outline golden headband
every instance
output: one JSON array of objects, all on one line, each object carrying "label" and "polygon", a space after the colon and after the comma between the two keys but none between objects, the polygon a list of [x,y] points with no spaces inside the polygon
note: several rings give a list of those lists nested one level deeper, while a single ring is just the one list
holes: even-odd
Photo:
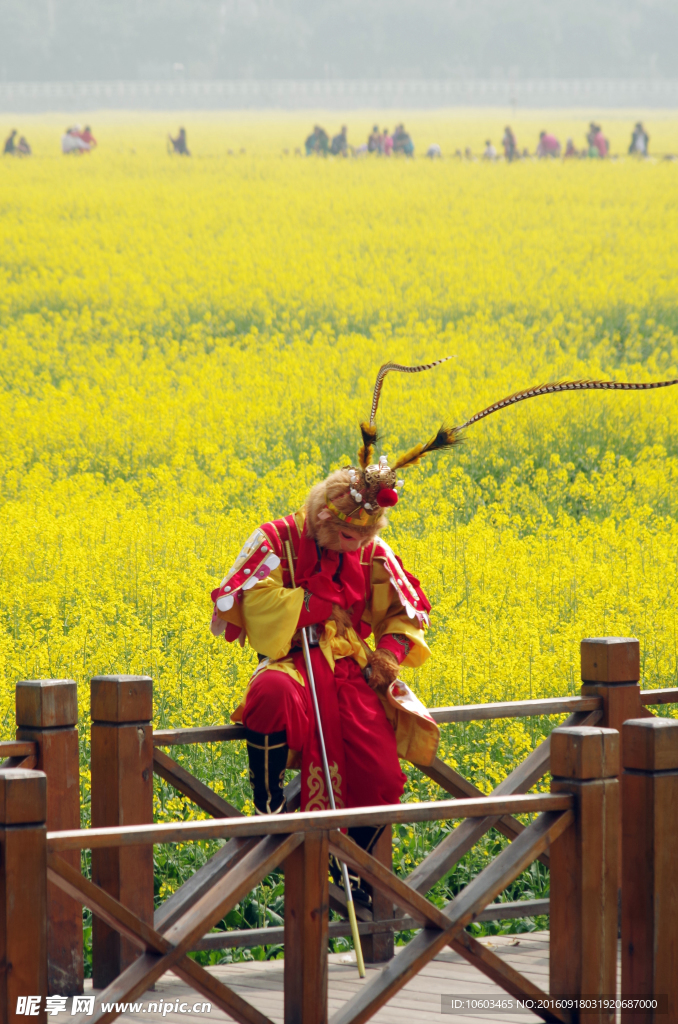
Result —
[{"label": "golden headband", "polygon": [[352,514],[346,514],[341,512],[331,500],[326,495],[326,505],[327,509],[344,522],[350,525],[368,526],[372,525],[378,521],[382,514],[382,509],[375,515],[369,515],[365,509],[361,507],[356,509]]}]

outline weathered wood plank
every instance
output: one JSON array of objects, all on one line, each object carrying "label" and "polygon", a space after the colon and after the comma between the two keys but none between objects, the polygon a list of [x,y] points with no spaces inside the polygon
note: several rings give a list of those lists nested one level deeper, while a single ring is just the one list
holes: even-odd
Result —
[{"label": "weathered wood plank", "polygon": [[183,842],[200,839],[246,836],[279,835],[291,832],[311,832],[371,824],[403,823],[471,817],[502,816],[507,813],[535,813],[566,810],[570,805],[569,797],[550,794],[530,794],[526,795],[506,795],[469,800],[435,801],[427,803],[385,805],[378,808],[367,807],[344,810],[308,812],[265,817],[260,816],[224,821],[204,821],[104,828],[48,833],[48,847],[55,852],[70,849],[98,849],[152,843]]},{"label": "weathered wood plank", "polygon": [[242,817],[242,813],[159,749],[154,749],[153,756],[153,770],[162,778],[202,809],[216,818],[223,818]]}]

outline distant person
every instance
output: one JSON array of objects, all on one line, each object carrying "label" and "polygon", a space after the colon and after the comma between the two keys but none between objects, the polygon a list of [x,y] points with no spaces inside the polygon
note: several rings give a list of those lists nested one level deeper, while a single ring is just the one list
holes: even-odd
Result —
[{"label": "distant person", "polygon": [[414,145],[409,134],[405,129],[403,124],[399,124],[395,129],[393,137],[393,150],[394,154],[402,153],[407,157],[413,157],[414,153]]},{"label": "distant person", "polygon": [[572,138],[568,138],[566,144],[566,149],[564,153],[564,158],[578,158],[580,154],[575,146]]},{"label": "distant person", "polygon": [[588,157],[604,159],[608,155],[609,149],[609,141],[604,137],[601,126],[591,121],[589,127],[589,131],[586,136],[588,147]]},{"label": "distant person", "polygon": [[367,150],[370,153],[380,153],[382,150],[382,137],[378,125],[374,125],[372,131],[368,137]]},{"label": "distant person", "polygon": [[595,129],[593,137],[593,144],[598,151],[599,158],[603,159],[607,157],[609,153],[609,143],[607,139],[603,134],[601,126],[595,125]]},{"label": "distant person", "polygon": [[472,161],[476,159],[473,155],[471,148],[467,146],[465,149],[464,154],[465,159]]},{"label": "distant person", "polygon": [[645,157],[649,156],[649,136],[641,122],[637,122],[634,127],[628,152],[631,155],[637,155]]},{"label": "distant person", "polygon": [[16,151],[17,155],[22,156],[28,156],[32,155],[32,150],[26,138],[22,135],[19,139],[19,141],[16,146]]},{"label": "distant person", "polygon": [[333,137],[330,150],[333,155],[347,157],[349,150],[347,138],[347,126],[343,125],[339,133]]},{"label": "distant person", "polygon": [[440,145],[436,143],[429,146],[425,156],[430,159],[442,159],[442,151]]},{"label": "distant person", "polygon": [[16,146],[15,139],[17,134],[17,130],[15,128],[6,139],[4,144],[3,155],[14,155],[16,151]]},{"label": "distant person", "polygon": [[393,137],[387,128],[385,128],[381,137],[381,152],[384,156],[389,157],[392,155],[394,142]]},{"label": "distant person", "polygon": [[178,155],[183,155],[190,156],[191,154],[187,145],[187,137],[185,128],[181,127],[180,126],[177,138],[175,139],[170,135],[168,135],[168,139],[171,144],[172,148],[171,152]]},{"label": "distant person", "polygon": [[84,131],[80,133],[80,137],[84,142],[88,144],[90,150],[97,146],[97,142],[92,133],[91,128],[88,124],[84,129]]},{"label": "distant person", "polygon": [[485,140],[485,148],[483,154],[483,159],[493,161],[497,159],[497,151],[490,140]]},{"label": "distant person", "polygon": [[329,149],[329,137],[323,128],[319,125],[315,125],[312,133],[307,137],[305,145],[307,157],[313,154],[327,156]]},{"label": "distant person", "polygon": [[536,154],[539,158],[556,158],[560,156],[561,149],[561,145],[558,139],[552,134],[545,131],[541,131],[539,137],[539,142],[537,147]]},{"label": "distant person", "polygon": [[84,152],[88,152],[90,148],[88,143],[84,142],[81,136],[81,130],[80,126],[76,125],[67,129],[61,139],[62,154],[81,154]]},{"label": "distant person", "polygon": [[516,138],[510,126],[506,126],[502,140],[502,144],[504,151],[505,159],[510,162],[518,158],[519,155]]}]

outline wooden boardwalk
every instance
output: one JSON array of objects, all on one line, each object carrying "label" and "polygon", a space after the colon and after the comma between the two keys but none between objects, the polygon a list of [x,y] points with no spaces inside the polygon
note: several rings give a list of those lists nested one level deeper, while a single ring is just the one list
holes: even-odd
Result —
[{"label": "wooden boardwalk", "polygon": [[[454,1021],[458,1024],[482,1024],[487,1021],[503,1024],[533,1024],[539,1019],[531,1013],[453,1015],[441,1015],[441,994],[458,995],[506,996],[505,992],[456,953],[448,949],[433,960],[383,1008],[371,1019],[377,1024],[429,1024],[434,1021]],[[283,1023],[283,961],[249,962],[213,967],[208,969],[277,1024]],[[549,982],[549,932],[537,932],[511,936],[495,936],[480,940],[547,993]],[[382,967],[368,967],[366,982],[358,978],[353,954],[331,954],[329,958],[329,1017]],[[210,1013],[199,1014],[172,1012],[167,1014],[143,1012],[122,1014],[117,1020],[145,1024],[162,1019],[169,1024],[206,1024],[210,1021],[231,1021],[231,1017],[213,1007]],[[139,1000],[145,1007],[151,1002],[186,1001],[190,1007],[204,999],[169,972],[157,983],[154,992],[148,992]],[[47,1019],[65,1024],[70,1018],[70,999],[67,1010]],[[91,981],[85,981],[85,993],[92,992]]]}]

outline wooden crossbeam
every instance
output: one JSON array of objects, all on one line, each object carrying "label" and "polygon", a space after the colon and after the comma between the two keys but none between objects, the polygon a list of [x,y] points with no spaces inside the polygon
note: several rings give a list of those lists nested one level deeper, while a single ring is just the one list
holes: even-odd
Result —
[{"label": "wooden crossbeam", "polygon": [[[440,758],[436,757],[431,765],[414,765],[421,771],[434,781],[443,789],[452,795],[459,798],[484,796],[481,790],[470,782],[444,762]],[[497,821],[494,827],[512,842],[526,827],[514,817],[506,815]],[[549,859],[548,854],[542,854],[539,859],[545,866],[549,867]]]},{"label": "wooden crossbeam", "polygon": [[0,758],[5,758],[0,764],[0,768],[16,768],[33,769],[36,767],[38,759],[38,744],[31,741],[4,741],[0,742]]},{"label": "wooden crossbeam", "polygon": [[153,766],[154,772],[212,816],[218,818],[242,817],[242,813],[159,749],[154,748],[153,755]]},{"label": "wooden crossbeam", "polygon": [[36,742],[12,740],[14,741],[0,741],[0,757],[5,758],[15,758],[19,757],[23,758],[36,754]]},{"label": "wooden crossbeam", "polygon": [[163,953],[170,949],[170,945],[154,929],[112,896],[86,878],[74,867],[55,854],[47,853],[47,870],[48,880],[79,902],[87,907],[107,924],[129,939],[141,950]]},{"label": "wooden crossbeam", "polygon": [[536,1005],[533,1012],[547,1022],[559,1021],[563,1024],[570,1024],[572,1016],[568,1010],[555,1010],[537,1009],[548,997],[541,989],[517,971],[486,946],[479,942],[466,931],[461,931],[450,943],[451,948],[511,995],[519,999],[532,999]]},{"label": "wooden crossbeam", "polygon": [[188,907],[210,890],[215,883],[226,874],[248,853],[262,840],[256,838],[235,838],[230,840],[212,855],[206,863],[180,886],[167,900],[157,908],[154,914],[154,928],[162,934],[169,926],[179,919]]},{"label": "wooden crossbeam", "polygon": [[640,696],[641,704],[646,705],[652,705],[674,703],[678,703],[678,688],[664,688],[661,689],[641,691]]},{"label": "wooden crossbeam", "polygon": [[299,772],[283,789],[285,799],[288,813],[295,811],[300,807],[301,799],[301,773]]},{"label": "wooden crossbeam", "polygon": [[51,853],[50,879],[90,907],[92,911],[145,949],[144,953],[97,996],[93,1015],[82,1015],[74,1024],[107,1024],[118,1016],[116,1010],[103,1012],[103,1004],[131,1001],[144,992],[169,969],[175,970],[201,992],[208,994],[228,1013],[243,1024],[270,1024],[267,1018],[185,956],[205,930],[211,927],[303,841],[303,835],[294,834],[285,837],[269,836],[258,842],[206,891],[183,906],[181,915],[167,923],[163,935],[143,922],[130,911],[79,874],[76,870]]},{"label": "wooden crossbeam", "polygon": [[546,716],[602,709],[602,698],[595,697],[570,697],[539,699],[523,701],[488,703],[429,709],[429,713],[434,720],[440,724],[534,716]]},{"label": "wooden crossbeam", "polygon": [[242,817],[221,821],[207,820],[127,826],[104,827],[95,829],[47,832],[47,847],[55,852],[71,849],[95,849],[152,843],[157,844],[214,839],[228,839],[238,836],[280,835],[292,832],[303,833],[366,825],[380,825],[466,818],[502,817],[506,814],[527,813],[568,809],[572,799],[567,795],[543,793],[539,794],[515,795],[496,792],[487,797],[465,800],[436,801],[412,804],[399,804],[265,816]]},{"label": "wooden crossbeam", "polygon": [[[420,892],[428,892],[434,884],[446,875],[458,860],[468,852],[490,828],[495,827],[501,816],[493,815],[488,804],[488,816],[481,819],[464,821],[433,850],[409,875],[409,883]],[[550,736],[538,746],[504,779],[486,799],[512,794],[525,793],[548,771],[550,760]],[[570,715],[562,727],[570,727],[594,724],[603,715],[599,709]]]},{"label": "wooden crossbeam", "polygon": [[[253,947],[263,945],[274,945],[284,942],[284,926],[270,926],[264,928],[232,929],[207,933],[195,946],[195,951]],[[540,915],[550,915],[550,899],[545,899],[493,902],[476,916],[476,922],[524,918]],[[400,931],[416,929],[420,926],[413,917],[401,917],[374,920],[369,911],[365,908],[365,920],[357,913],[359,935],[369,935],[387,930]],[[347,920],[330,922],[328,930],[331,938],[351,935],[351,927]]]},{"label": "wooden crossbeam", "polygon": [[474,920],[478,913],[512,882],[526,867],[574,822],[574,812],[549,812],[542,814],[530,825],[479,874],[441,911],[403,881],[399,879],[354,844],[349,848],[350,841],[333,833],[330,842],[348,862],[359,868],[362,874],[400,905],[404,904],[420,919],[428,919],[428,924],[382,971],[339,1010],[332,1019],[331,1024],[363,1024],[469,924]]},{"label": "wooden crossbeam", "polygon": [[[347,902],[343,887],[330,882],[329,887],[329,893],[330,907],[345,918],[348,918]],[[369,908],[354,901],[354,908],[358,921],[369,922],[373,920],[373,913]]]},{"label": "wooden crossbeam", "polygon": [[246,729],[241,725],[224,725],[193,728],[186,728],[162,730],[154,730],[153,735],[153,747],[181,745],[190,745],[200,743],[224,742],[245,739]]},{"label": "wooden crossbeam", "polygon": [[[48,879],[69,895],[88,908],[110,926],[128,938],[146,953],[167,953],[173,948],[157,930],[153,929],[122,904],[80,874],[80,872],[55,854],[48,854]],[[185,955],[172,967],[177,974],[243,1024],[270,1024],[267,1018],[230,989]]]},{"label": "wooden crossbeam", "polygon": [[25,756],[22,755],[9,757],[0,764],[0,768],[23,768],[29,770],[36,768],[38,758],[36,754],[30,754]]}]

